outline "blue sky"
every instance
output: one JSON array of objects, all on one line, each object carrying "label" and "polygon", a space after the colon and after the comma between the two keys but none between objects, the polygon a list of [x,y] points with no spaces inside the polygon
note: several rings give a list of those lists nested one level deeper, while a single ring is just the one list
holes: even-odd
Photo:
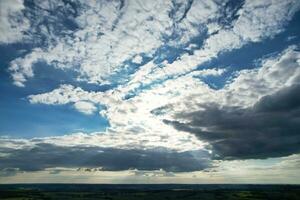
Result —
[{"label": "blue sky", "polygon": [[[108,176],[107,182],[112,182],[113,175],[120,178],[116,181],[142,182],[153,175],[150,182],[174,182],[195,183],[201,179],[207,182],[225,182],[234,179],[237,183],[244,182],[296,183],[298,179],[292,175],[299,173],[294,161],[299,159],[299,108],[297,104],[300,72],[299,36],[300,32],[300,4],[298,0],[238,1],[199,0],[189,1],[150,1],[146,3],[141,1],[61,1],[1,0],[0,5],[0,90],[2,94],[0,101],[0,161],[0,175],[9,177],[8,182],[23,180],[39,182],[41,174],[47,175],[50,180],[59,182],[75,173],[85,177],[79,180],[88,181],[90,175],[84,169],[92,168],[103,176]],[[244,174],[238,176],[230,171],[237,162]],[[37,163],[24,155],[37,156],[44,154],[43,160]],[[259,179],[254,179],[252,175],[266,170],[270,173]],[[24,178],[22,172],[33,173],[37,179]],[[272,176],[272,170],[278,171],[283,175],[276,178]],[[51,175],[53,170],[60,172],[55,176]],[[73,152],[75,157],[69,157],[69,152]],[[292,170],[286,170],[285,166],[290,166]],[[28,151],[35,148],[37,153]],[[90,182],[100,182],[96,178]],[[120,159],[119,154],[125,155]]]}]

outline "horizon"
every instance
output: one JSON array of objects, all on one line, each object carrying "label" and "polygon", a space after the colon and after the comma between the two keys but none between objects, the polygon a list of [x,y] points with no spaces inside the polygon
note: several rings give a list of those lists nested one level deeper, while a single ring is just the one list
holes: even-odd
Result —
[{"label": "horizon", "polygon": [[156,0],[152,1],[132,0],[96,1],[74,0],[0,0],[0,113],[0,184],[141,184],[201,184],[300,185],[300,0]]},{"label": "horizon", "polygon": [[299,186],[300,184],[292,184],[276,183],[272,184],[256,183],[239,183],[235,184],[229,183],[207,183],[209,184],[203,183],[193,183],[189,184],[181,183],[141,183],[143,184],[137,183],[120,183],[122,184],[114,183],[0,183],[0,185],[4,186],[11,185],[109,185],[138,185],[142,186],[146,185],[184,185],[191,186],[196,185],[194,186],[199,186],[204,185],[202,186],[217,185],[227,185],[246,186]]}]

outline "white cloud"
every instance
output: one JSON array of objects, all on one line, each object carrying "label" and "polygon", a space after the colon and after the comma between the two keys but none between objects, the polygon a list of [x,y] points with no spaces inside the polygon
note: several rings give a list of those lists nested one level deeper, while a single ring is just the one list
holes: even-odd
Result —
[{"label": "white cloud", "polygon": [[132,61],[133,62],[137,64],[141,64],[143,60],[142,56],[138,55],[134,57]]},{"label": "white cloud", "polygon": [[25,18],[22,12],[25,8],[23,0],[1,0],[0,3],[0,44],[3,43],[12,43],[20,41],[24,38],[24,32],[28,30],[30,26],[29,20]]},{"label": "white cloud", "polygon": [[217,33],[210,36],[204,43],[203,47],[199,50],[194,51],[193,55],[184,54],[178,59],[175,62],[166,64],[164,68],[159,68],[151,74],[146,77],[150,80],[146,81],[152,81],[158,79],[162,79],[168,76],[177,76],[192,71],[199,65],[216,57],[220,53],[239,48],[250,42],[258,42],[267,38],[271,38],[282,31],[284,26],[300,8],[300,1],[292,0],[285,1],[275,0],[271,2],[258,0],[256,1],[250,0],[245,2],[244,6],[239,11],[239,16],[237,20],[232,22],[233,29],[220,29]]},{"label": "white cloud", "polygon": [[[186,1],[180,3],[176,6],[167,1],[157,1],[145,4],[138,1],[131,1],[123,3],[93,2],[81,2],[84,6],[79,9],[79,15],[75,20],[80,28],[71,34],[58,38],[54,44],[50,43],[49,47],[42,50],[36,49],[27,55],[12,62],[10,67],[15,84],[22,87],[27,79],[33,77],[33,65],[40,60],[44,60],[49,64],[59,68],[71,68],[79,73],[77,80],[93,83],[104,84],[109,82],[109,77],[124,67],[124,63],[127,59],[140,64],[141,60],[140,54],[151,55],[166,42],[162,39],[175,33],[180,37],[168,43],[175,46],[186,43],[192,38],[203,33],[206,27],[209,33],[216,32],[216,34],[210,35],[200,50],[195,50],[193,55],[184,54],[173,63],[165,63],[165,67],[157,68],[142,79],[150,82],[170,76],[175,76],[189,72],[199,65],[217,56],[219,53],[242,47],[246,43],[260,41],[268,37],[272,37],[282,31],[284,26],[293,16],[300,6],[299,2],[295,0],[280,1],[276,0],[270,1],[246,1],[242,8],[238,11],[238,19],[231,22],[232,28],[222,28],[222,24],[215,23],[222,17],[222,8],[226,3],[217,4],[213,1],[196,1],[191,4]],[[54,8],[46,5],[49,9]],[[160,12],[156,13],[158,8]]]},{"label": "white cloud", "polygon": [[[173,5],[171,1],[156,1],[148,3],[137,1],[126,1],[124,4],[115,2],[90,2],[82,1],[83,7],[78,9],[79,15],[74,21],[81,27],[72,33],[65,36],[55,38],[55,43],[51,43],[49,38],[50,45],[42,50],[33,52],[24,57],[12,62],[11,65],[15,65],[11,69],[16,86],[23,86],[27,79],[33,77],[33,65],[40,60],[42,60],[55,67],[60,68],[68,68],[71,66],[80,74],[78,80],[101,84],[107,83],[110,75],[123,68],[124,61],[131,60],[137,63],[141,62],[141,53],[150,56],[161,46],[165,43],[164,38],[176,33],[179,37],[173,41],[167,42],[171,45],[176,46],[187,43],[190,39],[204,32],[205,28],[198,29],[210,20],[218,18],[221,5],[217,5],[215,2],[195,1],[191,5],[186,1],[177,4],[182,6],[180,7]],[[42,8],[49,9],[56,9],[56,8],[44,2]],[[171,11],[174,15],[168,15]],[[49,32],[48,37],[52,38]],[[32,72],[28,76],[28,71]],[[160,12],[156,12],[159,8]]]},{"label": "white cloud", "polygon": [[93,103],[84,101],[79,101],[75,103],[74,104],[75,109],[76,109],[81,112],[85,114],[90,115],[94,113],[94,112],[98,110],[97,109],[94,105]]},{"label": "white cloud", "polygon": [[[196,137],[190,134],[178,131],[171,127],[165,124],[158,118],[151,114],[151,110],[155,109],[160,105],[166,104],[171,96],[177,95],[175,93],[167,95],[163,94],[167,91],[171,91],[172,88],[168,89],[166,87],[156,91],[154,90],[144,93],[134,98],[126,100],[123,100],[117,90],[109,91],[104,93],[100,92],[90,92],[84,91],[80,88],[75,88],[69,85],[62,85],[61,87],[48,93],[28,96],[31,103],[60,104],[66,104],[70,103],[75,105],[82,101],[88,101],[96,104],[105,105],[106,109],[101,111],[101,114],[105,116],[109,121],[110,127],[107,131],[109,136],[113,136],[113,138],[103,138],[102,143],[111,141],[117,145],[120,140],[122,144],[134,147],[144,146],[155,147],[159,147],[159,146],[177,149],[179,147],[184,149],[189,148],[203,148],[203,143],[197,140]],[[190,144],[188,145],[182,146],[184,142]]]},{"label": "white cloud", "polygon": [[34,49],[30,54],[28,54],[23,58],[18,58],[12,61],[10,64],[9,70],[12,72],[12,77],[15,85],[20,86],[18,87],[23,87],[25,86],[24,83],[28,77],[29,78],[30,78],[34,76],[33,70],[32,66],[41,59],[40,57],[44,55],[45,55],[42,51],[41,49],[37,48],[38,49]]},{"label": "white cloud", "polygon": [[299,83],[300,73],[300,63],[299,65],[300,54],[296,46],[290,46],[285,50],[278,55],[272,58],[265,59],[261,62],[262,67],[248,70],[243,70],[238,73],[236,78],[235,78],[222,89],[221,92],[224,96],[224,103],[226,104],[242,106],[249,106],[253,104],[260,98],[266,95],[271,94],[285,87],[295,84]]},{"label": "white cloud", "polygon": [[175,177],[175,173],[171,172],[166,172],[165,170],[161,169],[159,170],[148,171],[142,170],[132,170],[131,173],[135,176],[152,177]]},{"label": "white cloud", "polygon": [[[237,106],[246,107],[251,106],[257,102],[263,96],[272,94],[281,89],[299,83],[300,71],[300,63],[299,65],[300,54],[296,46],[290,46],[278,55],[261,61],[261,67],[250,69],[242,70],[236,74],[236,76],[221,89],[217,90],[212,89],[208,85],[192,77],[195,76],[220,75],[226,70],[221,69],[217,70],[215,69],[196,71],[174,79],[170,79],[158,85],[153,86],[150,90],[143,91],[137,96],[124,103],[135,102],[132,104],[140,108],[140,107],[145,108],[145,113],[155,110],[155,113],[159,113],[156,118],[172,120],[172,114],[179,113],[190,110],[198,110],[200,105],[204,103],[216,103],[225,106]],[[114,112],[110,116],[117,116]],[[123,92],[128,92],[124,88]]]},{"label": "white cloud", "polygon": [[[46,143],[63,146],[93,146],[109,148],[136,149],[142,149],[165,148],[181,152],[203,149],[207,143],[199,141],[196,136],[186,132],[179,131],[164,123],[163,119],[172,120],[176,114],[188,110],[198,110],[200,104],[209,102],[224,105],[248,107],[254,104],[261,97],[274,92],[282,88],[299,82],[300,72],[300,54],[293,45],[277,56],[263,61],[260,68],[239,71],[235,77],[221,89],[215,91],[200,79],[209,76],[221,76],[227,70],[217,68],[194,71],[198,65],[210,60],[223,52],[238,48],[250,42],[259,42],[266,38],[270,38],[282,31],[284,26],[299,8],[300,3],[295,0],[288,0],[284,2],[246,1],[238,13],[239,17],[231,22],[232,28],[224,27],[215,20],[223,16],[220,10],[223,4],[218,4],[213,1],[195,1],[189,6],[186,0],[170,19],[169,11],[176,8],[171,3],[166,1],[149,2],[131,1],[122,5],[116,2],[111,3],[103,2],[87,2],[83,1],[84,7],[79,11],[80,15],[75,19],[80,28],[71,34],[57,39],[56,43],[51,44],[46,48],[36,48],[22,58],[18,58],[10,63],[10,69],[14,82],[18,86],[24,86],[26,80],[34,76],[34,64],[42,60],[57,68],[74,70],[80,74],[77,80],[100,84],[107,83],[109,76],[122,69],[125,61],[130,61],[139,64],[143,61],[143,54],[150,56],[164,43],[163,37],[171,35],[175,28],[180,37],[167,44],[176,46],[184,44],[207,28],[210,34],[200,49],[194,51],[192,55],[185,53],[172,63],[165,61],[158,67],[153,60],[138,68],[134,74],[129,75],[128,83],[104,92],[86,91],[81,88],[70,85],[62,85],[48,93],[29,95],[28,100],[33,104],[39,103],[53,105],[60,105],[69,104],[79,111],[87,115],[95,113],[100,105],[106,107],[99,113],[108,119],[110,126],[104,133],[85,134],[81,133],[56,137],[36,138],[29,140],[17,140],[1,139],[1,146],[6,147],[21,148],[35,145],[39,143]],[[147,90],[138,87],[147,85]]]},{"label": "white cloud", "polygon": [[[0,138],[1,148],[20,149],[27,149],[35,146],[35,144],[44,143],[64,147],[74,147],[78,146],[87,147],[115,148],[124,149],[143,149],[164,148],[180,152],[198,150],[202,148],[200,142],[192,141],[193,137],[187,137],[178,138],[177,135],[172,136],[171,134],[164,136],[144,134],[140,134],[138,138],[136,134],[128,132],[120,132],[116,133],[112,131],[105,132],[97,132],[89,134],[85,133],[75,133],[67,135],[49,137],[26,139]],[[186,145],[190,138],[192,142]]]},{"label": "white cloud", "polygon": [[58,88],[48,93],[35,95],[31,95],[28,97],[31,104],[32,103],[40,103],[53,105],[66,104],[72,102],[78,102],[83,100],[87,100],[88,101],[90,96],[88,92],[85,91],[80,88],[74,88],[73,86],[69,85],[62,85]]},{"label": "white cloud", "polygon": [[300,54],[292,45],[276,57],[270,58],[263,61],[261,68],[240,71],[237,76],[222,89],[218,90],[214,90],[200,80],[193,76],[221,75],[226,70],[222,69],[214,69],[198,71],[173,79],[167,80],[161,84],[153,85],[150,89],[141,91],[131,98],[127,99],[123,99],[131,90],[125,87],[122,87],[104,92],[90,92],[68,85],[63,85],[49,93],[33,95],[28,96],[31,103],[58,104],[77,104],[83,101],[87,101],[97,105],[103,105],[107,108],[103,110],[99,113],[106,117],[110,124],[110,128],[106,131],[112,136],[116,133],[116,138],[110,139],[103,139],[102,142],[107,141],[122,141],[122,145],[126,144],[136,148],[142,144],[149,147],[162,146],[170,148],[178,148],[184,144],[194,148],[203,148],[205,144],[200,141],[193,135],[177,130],[161,121],[164,119],[172,120],[176,113],[181,113],[188,110],[198,110],[200,105],[204,103],[215,103],[226,106],[240,106],[245,107],[250,106],[257,102],[261,97],[275,92],[282,88],[299,82],[300,73],[299,58]]},{"label": "white cloud", "polygon": [[[13,74],[23,75],[22,79],[17,79],[18,85],[24,84],[26,78],[33,77],[27,75],[28,68],[32,71],[32,65],[39,60],[43,60],[52,65],[59,68],[68,68],[68,66],[78,66],[78,71],[80,75],[78,79],[94,83],[105,83],[107,77],[121,68],[124,61],[134,58],[137,54],[142,53],[150,55],[162,44],[162,34],[165,34],[167,28],[171,26],[168,15],[169,6],[169,2],[163,1],[157,1],[146,5],[136,1],[125,2],[122,9],[120,3],[102,2],[89,2],[83,1],[84,8],[76,19],[77,23],[81,28],[70,35],[57,39],[57,43],[52,44],[46,49],[37,53],[34,51],[23,58],[18,59],[18,62],[13,61],[12,64],[17,65],[17,70],[12,70]],[[31,63],[30,67],[23,68],[24,63]],[[160,8],[160,13],[156,12],[156,8]]]},{"label": "white cloud", "polygon": [[233,31],[237,34],[241,36],[243,40],[257,42],[268,37],[272,37],[277,34],[284,30],[284,26],[293,16],[300,7],[300,2],[293,0],[281,1],[277,0],[265,1],[247,1],[243,7],[243,9],[239,10],[239,15],[241,16],[234,24]]},{"label": "white cloud", "polygon": [[226,72],[226,69],[219,69],[214,68],[210,69],[206,69],[195,71],[190,73],[189,75],[200,76],[204,77],[209,76],[219,76]]}]

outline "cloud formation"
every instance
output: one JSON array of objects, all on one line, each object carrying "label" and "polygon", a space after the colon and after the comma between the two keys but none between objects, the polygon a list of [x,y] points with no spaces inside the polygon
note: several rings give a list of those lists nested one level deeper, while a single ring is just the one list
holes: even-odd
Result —
[{"label": "cloud formation", "polygon": [[19,171],[39,171],[48,168],[63,167],[67,168],[94,167],[99,167],[103,170],[108,171],[117,171],[133,169],[142,170],[159,170],[161,169],[166,171],[181,172],[196,171],[201,170],[210,166],[209,152],[203,150],[179,152],[170,150],[165,148],[147,149],[132,149],[104,148],[92,146],[59,146],[48,143],[35,143],[34,145],[23,148],[1,148],[0,151],[9,155],[0,157],[0,167],[1,171],[8,173],[12,171],[7,169],[18,168]]},{"label": "cloud formation", "polygon": [[[151,57],[155,51],[165,45],[171,45],[176,41],[183,45],[202,32],[212,32],[204,42],[203,48],[194,51],[192,56],[185,54],[172,63],[168,63],[162,68],[158,68],[151,74],[146,74],[146,78],[152,81],[156,79],[162,79],[167,76],[180,75],[194,70],[198,65],[215,57],[220,53],[241,47],[250,42],[257,42],[268,37],[272,37],[282,31],[284,26],[300,8],[300,3],[295,0],[282,1],[274,0],[272,2],[260,1],[245,1],[238,11],[226,6],[226,0],[223,4],[213,1],[206,2],[202,1],[191,2],[187,1],[174,3],[166,1],[156,1],[145,4],[138,1],[123,1],[112,3],[103,1],[99,2],[79,2],[76,14],[71,20],[79,27],[70,34],[59,35],[56,43],[50,43],[46,49],[36,48],[30,53],[23,57],[11,62],[10,68],[15,84],[22,87],[27,79],[33,77],[33,65],[41,60],[58,68],[67,69],[74,65],[79,74],[78,79],[92,83],[104,84],[110,82],[110,76],[124,68],[125,61],[130,60],[134,62],[140,53]],[[224,7],[237,16],[229,23],[232,28],[222,27],[218,22],[222,17]],[[44,9],[57,9],[52,3],[46,1],[40,6]],[[165,42],[164,38],[173,36],[178,35],[172,40]],[[54,29],[50,23],[48,29]],[[217,27],[212,31],[210,27]],[[155,11],[159,8],[160,12]],[[196,27],[202,27],[202,30]]]},{"label": "cloud formation", "polygon": [[215,159],[244,159],[255,158],[259,159],[271,157],[278,157],[290,155],[294,153],[299,153],[300,149],[300,138],[298,133],[300,128],[299,123],[300,109],[300,85],[298,84],[283,89],[272,95],[265,96],[252,107],[244,109],[237,107],[221,107],[215,104],[209,105],[202,105],[203,110],[184,114],[180,114],[175,117],[186,119],[189,123],[171,122],[165,121],[178,129],[194,133],[202,140],[209,142],[215,155]]},{"label": "cloud formation", "polygon": [[93,103],[84,101],[79,101],[74,104],[75,109],[76,109],[81,112],[88,115],[93,114],[97,109],[94,105]]},{"label": "cloud formation", "polygon": [[[120,133],[125,130],[129,133],[138,134],[145,139],[162,135],[166,136],[170,133],[177,138],[183,137],[184,132],[195,134],[203,142],[200,146],[205,147],[205,142],[209,144],[212,148],[215,159],[233,159],[262,158],[286,156],[298,152],[298,146],[297,132],[299,128],[297,119],[298,115],[297,106],[300,75],[299,66],[299,52],[296,46],[290,46],[278,55],[261,61],[261,67],[249,70],[242,70],[238,72],[236,77],[219,90],[215,90],[198,81],[194,76],[213,75],[220,76],[226,70],[207,70],[197,71],[176,79],[172,79],[154,87],[152,90],[144,91],[130,99],[123,101],[120,90],[126,91],[126,88],[122,88],[117,91],[98,92],[98,93],[85,91],[80,88],[64,85],[60,88],[48,93],[29,96],[31,103],[63,104],[81,101],[91,101],[97,104],[105,105],[108,109],[101,112],[107,116],[111,124],[111,131]],[[264,105],[270,106],[273,102],[273,109],[283,109],[281,112],[276,112],[258,109]],[[184,142],[190,142],[195,140],[191,138]],[[172,129],[170,125],[174,126],[178,130]],[[151,99],[151,103],[143,101]],[[288,110],[288,106],[294,106]]]},{"label": "cloud formation", "polygon": [[[164,0],[150,1],[129,0],[113,1],[48,1],[40,0],[28,2],[4,0],[0,2],[0,44],[5,43],[18,46],[18,42],[27,47],[16,54],[20,56],[10,60],[7,69],[11,76],[14,85],[32,90],[35,81],[39,78],[39,70],[51,68],[67,74],[70,79],[65,80],[54,72],[55,83],[48,83],[46,88],[39,88],[33,92],[25,92],[24,102],[29,101],[28,107],[33,108],[35,104],[68,107],[76,110],[85,115],[100,115],[108,121],[109,125],[102,127],[103,132],[83,133],[24,139],[0,138],[0,167],[3,175],[9,175],[21,171],[39,171],[51,168],[94,168],[111,171],[118,171],[136,169],[135,175],[140,177],[165,176],[172,176],[172,172],[188,172],[213,169],[212,163],[221,160],[260,159],[287,156],[300,152],[299,124],[300,106],[300,60],[299,45],[289,41],[268,55],[259,55],[245,66],[237,66],[213,64],[220,56],[270,41],[285,31],[288,24],[300,9],[300,0],[271,0],[267,1],[255,0],[228,0],[168,1]],[[220,87],[212,87],[216,83]]]},{"label": "cloud formation", "polygon": [[24,18],[23,12],[25,8],[23,0],[5,0],[0,2],[0,25],[1,23],[0,30],[0,44],[3,43],[7,43],[5,44],[11,43],[18,42],[25,38],[25,34],[28,30],[30,27],[30,21],[26,18]]}]

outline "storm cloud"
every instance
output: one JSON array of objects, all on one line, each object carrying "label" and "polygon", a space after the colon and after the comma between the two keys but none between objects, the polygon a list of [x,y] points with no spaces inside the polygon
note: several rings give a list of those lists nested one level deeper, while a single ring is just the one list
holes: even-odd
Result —
[{"label": "storm cloud", "polygon": [[[201,105],[202,109],[198,111],[183,113],[176,116],[178,120],[171,121],[165,120],[165,123],[173,125],[176,129],[194,133],[201,139],[209,143],[214,155],[214,159],[247,159],[251,158],[262,159],[270,157],[277,157],[286,156],[291,154],[300,152],[300,85],[296,84],[285,88],[271,95],[264,96],[251,107],[247,108],[233,107],[228,106],[222,107],[217,104],[207,104]],[[188,121],[188,123],[181,123],[183,119]]]},{"label": "storm cloud", "polygon": [[207,151],[203,150],[181,152],[173,151],[163,148],[145,150],[141,149],[122,149],[112,148],[90,147],[83,147],[79,146],[67,147],[44,143],[39,143],[32,146],[34,147],[18,149],[2,148],[1,152],[8,155],[0,158],[0,169],[18,168],[21,171],[37,171],[55,167],[68,167],[72,168],[83,167],[91,167],[89,168],[99,167],[103,170],[108,171],[116,171],[133,169],[142,170],[160,170],[176,172],[184,172],[201,170],[211,166],[210,159],[210,155]]}]

